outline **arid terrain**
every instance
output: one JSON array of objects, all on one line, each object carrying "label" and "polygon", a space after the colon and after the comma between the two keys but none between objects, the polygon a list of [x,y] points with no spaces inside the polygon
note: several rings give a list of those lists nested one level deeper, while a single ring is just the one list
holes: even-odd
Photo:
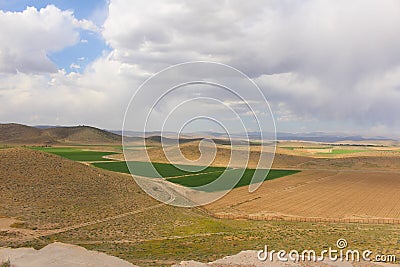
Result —
[{"label": "arid terrain", "polygon": [[[204,207],[192,208],[173,207],[154,200],[140,189],[129,174],[105,170],[92,166],[93,162],[110,162],[110,159],[123,160],[122,148],[113,144],[71,146],[69,142],[52,148],[40,147],[20,147],[13,144],[4,144],[0,152],[0,246],[11,247],[32,247],[39,249],[56,241],[80,246],[113,255],[140,266],[168,266],[187,260],[208,262],[246,250],[260,250],[267,244],[274,249],[313,249],[320,251],[328,246],[334,246],[338,238],[347,238],[350,248],[369,249],[377,253],[400,254],[400,199],[398,193],[400,189],[400,149],[397,143],[370,145],[346,145],[318,144],[306,142],[283,142],[278,145],[272,169],[299,170],[300,172],[276,179],[265,181],[257,191],[249,194],[247,186],[235,188],[224,197]],[[197,139],[181,143],[182,154],[191,160],[195,160],[213,146],[200,147]],[[226,144],[217,144],[217,151],[212,166],[224,166],[227,162],[231,147]],[[158,142],[153,138],[147,151],[154,162],[168,162]],[[144,148],[138,143],[129,149],[128,160],[142,161]],[[259,156],[260,145],[251,145],[249,167],[254,167]],[[92,153],[93,160],[77,157],[79,151]],[[244,146],[235,144],[231,148],[244,152]],[[47,148],[52,153],[61,153],[64,157],[45,152]]]},{"label": "arid terrain", "polygon": [[92,143],[97,144],[104,144],[116,143],[120,144],[121,140],[121,136],[92,127],[88,126],[62,127],[52,127],[43,129],[19,124],[9,123],[11,124],[0,124],[0,143],[6,144],[39,145],[51,145],[64,143],[77,144],[88,144]]}]

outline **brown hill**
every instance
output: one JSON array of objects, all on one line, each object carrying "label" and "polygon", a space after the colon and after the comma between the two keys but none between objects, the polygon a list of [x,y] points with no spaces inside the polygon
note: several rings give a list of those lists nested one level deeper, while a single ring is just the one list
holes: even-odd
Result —
[{"label": "brown hill", "polygon": [[19,124],[0,124],[0,143],[7,144],[49,144],[56,143],[56,140],[50,136],[46,134],[43,130],[28,126]]},{"label": "brown hill", "polygon": [[[161,238],[167,247],[177,242],[174,235],[182,233],[189,227],[196,226],[204,220],[219,221],[208,217],[197,209],[186,209],[174,207],[158,202],[142,191],[131,176],[108,171],[92,167],[51,154],[24,148],[0,149],[0,247],[17,247],[26,246],[40,248],[57,240],[64,243],[77,244],[120,257],[135,263],[141,259],[146,263],[150,260],[159,259],[164,256],[154,256],[154,248],[147,248],[143,240],[150,241]],[[113,240],[119,241],[133,240],[122,244],[124,250],[102,246]],[[170,254],[170,265],[183,259],[180,254]],[[166,237],[171,236],[171,241]]]},{"label": "brown hill", "polygon": [[112,143],[121,142],[121,136],[116,134],[105,131],[94,127],[86,126],[76,126],[74,127],[59,127],[53,128],[43,129],[44,132],[55,139],[59,142],[76,143]]},{"label": "brown hill", "polygon": [[24,144],[29,145],[33,144],[38,145],[44,145],[62,143],[96,144],[111,143],[121,143],[121,136],[97,128],[86,126],[62,127],[58,127],[43,129],[39,129],[37,128],[19,124],[0,124],[0,143],[7,144]]},{"label": "brown hill", "polygon": [[17,217],[27,222],[27,228],[50,229],[102,218],[106,215],[110,216],[156,204],[156,202],[151,199],[140,190],[131,177],[112,173],[71,161],[55,155],[23,148],[0,149],[0,216]]}]

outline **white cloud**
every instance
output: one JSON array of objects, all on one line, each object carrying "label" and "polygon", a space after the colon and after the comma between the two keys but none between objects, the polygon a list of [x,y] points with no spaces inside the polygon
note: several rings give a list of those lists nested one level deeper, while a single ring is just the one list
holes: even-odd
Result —
[{"label": "white cloud", "polygon": [[195,3],[187,1],[138,1],[133,4],[128,0],[113,0],[110,4],[109,16],[105,23],[103,35],[111,46],[116,50],[116,57],[129,62],[133,61],[151,65],[158,61],[167,65],[189,60],[210,59],[232,64],[253,76],[261,74],[298,71],[315,73],[324,76],[339,76],[350,80],[361,72],[377,70],[397,64],[400,58],[399,53],[395,53],[400,43],[400,37],[397,33],[400,28],[400,4],[396,1],[336,1],[332,2],[315,0],[303,2],[283,1],[254,1],[244,4],[239,0],[223,1],[203,1]]},{"label": "white cloud", "polygon": [[72,69],[79,69],[82,67],[80,65],[73,63],[70,65],[71,70]]},{"label": "white cloud", "polygon": [[327,1],[319,0],[298,2],[292,1],[253,1],[244,3],[238,0],[224,1],[205,1],[195,2],[178,0],[174,1],[139,1],[134,4],[128,0],[112,0],[110,4],[109,16],[104,25],[103,36],[114,49],[114,57],[120,61],[137,64],[151,71],[155,71],[171,64],[193,60],[210,60],[231,64],[257,80],[261,84],[266,95],[273,102],[283,102],[287,111],[306,121],[313,118],[338,124],[345,121],[369,127],[384,122],[389,128],[400,130],[400,122],[397,115],[400,111],[400,74],[397,70],[400,66],[400,34],[400,3],[395,0],[385,0]]},{"label": "white cloud", "polygon": [[142,80],[140,72],[131,66],[103,57],[87,66],[83,73],[67,72],[62,70],[49,74],[32,74],[26,73],[6,74],[0,75],[0,101],[1,105],[0,114],[0,121],[25,123],[31,125],[49,124],[56,123],[66,125],[73,125],[82,124],[120,129],[125,109],[131,95],[138,86],[137,82]]},{"label": "white cloud", "polygon": [[[52,5],[40,10],[29,8],[23,12],[0,12],[0,37],[5,42],[0,43],[0,72],[13,72],[3,77],[0,84],[0,100],[2,105],[11,111],[0,109],[0,119],[9,118],[22,119],[34,114],[45,123],[51,123],[51,114],[58,114],[67,123],[83,123],[103,125],[114,129],[120,124],[110,118],[121,116],[133,90],[149,75],[173,64],[194,60],[208,60],[230,64],[254,78],[270,101],[281,123],[296,122],[303,129],[329,123],[338,127],[344,125],[358,129],[378,129],[382,131],[400,131],[400,121],[397,116],[400,112],[400,34],[400,2],[393,0],[322,1],[258,0],[244,2],[239,0],[217,1],[154,0],[148,1],[110,0],[109,11],[102,10],[102,15],[109,14],[100,30],[88,20],[76,20],[70,11],[62,11]],[[80,41],[78,29],[100,31],[112,50],[85,68],[81,74],[59,72],[47,56],[50,52],[59,51]],[[55,103],[42,108],[43,100],[36,101],[41,94],[49,102]],[[15,113],[15,105],[23,104],[25,109]],[[157,91],[148,92],[149,98],[157,96]],[[39,72],[54,72],[38,76]],[[21,72],[36,74],[14,73],[16,69]],[[4,99],[14,99],[3,104]]]},{"label": "white cloud", "polygon": [[91,30],[93,31],[98,29],[89,21],[85,20],[77,20],[71,11],[62,11],[53,5],[49,5],[39,10],[33,7],[27,7],[23,12],[5,12],[0,10],[0,40],[0,72],[7,73],[15,73],[16,71],[30,73],[53,72],[57,72],[57,66],[47,57],[50,53],[59,51],[69,46],[71,46],[79,42],[79,29]]}]

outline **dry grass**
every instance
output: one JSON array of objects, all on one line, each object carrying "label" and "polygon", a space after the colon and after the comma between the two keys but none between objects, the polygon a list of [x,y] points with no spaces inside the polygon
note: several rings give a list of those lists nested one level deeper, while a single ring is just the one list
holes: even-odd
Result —
[{"label": "dry grass", "polygon": [[157,202],[149,198],[140,190],[131,177],[115,174],[97,169],[53,155],[28,149],[14,148],[0,151],[0,160],[1,164],[0,173],[0,213],[12,217],[20,218],[27,222],[27,228],[48,229],[57,228],[114,215],[153,205]]},{"label": "dry grass", "polygon": [[5,144],[43,145],[47,145],[63,143],[75,143],[79,144],[83,143],[88,144],[109,144],[111,143],[120,144],[121,140],[121,136],[102,130],[92,127],[87,126],[65,127],[60,127],[44,129],[40,129],[24,125],[16,124],[0,124],[0,143]]}]

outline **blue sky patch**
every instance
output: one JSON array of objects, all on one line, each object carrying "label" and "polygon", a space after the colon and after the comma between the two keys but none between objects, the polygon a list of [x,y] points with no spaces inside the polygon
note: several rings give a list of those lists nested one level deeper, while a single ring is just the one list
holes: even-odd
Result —
[{"label": "blue sky patch", "polygon": [[[0,9],[4,11],[21,12],[29,6],[33,6],[38,10],[52,4],[62,10],[72,10],[76,19],[80,20],[85,19],[90,20],[100,28],[107,16],[108,10],[108,0],[87,0],[83,1],[79,0],[51,0],[17,0],[13,1],[5,0],[0,0]],[[80,30],[80,41],[75,45],[54,53],[48,55],[49,59],[55,63],[59,69],[64,69],[68,72],[74,71],[77,72],[82,72],[86,66],[86,65],[102,55],[103,51],[107,51],[111,50],[107,45],[102,37],[99,33],[84,30]]]}]

